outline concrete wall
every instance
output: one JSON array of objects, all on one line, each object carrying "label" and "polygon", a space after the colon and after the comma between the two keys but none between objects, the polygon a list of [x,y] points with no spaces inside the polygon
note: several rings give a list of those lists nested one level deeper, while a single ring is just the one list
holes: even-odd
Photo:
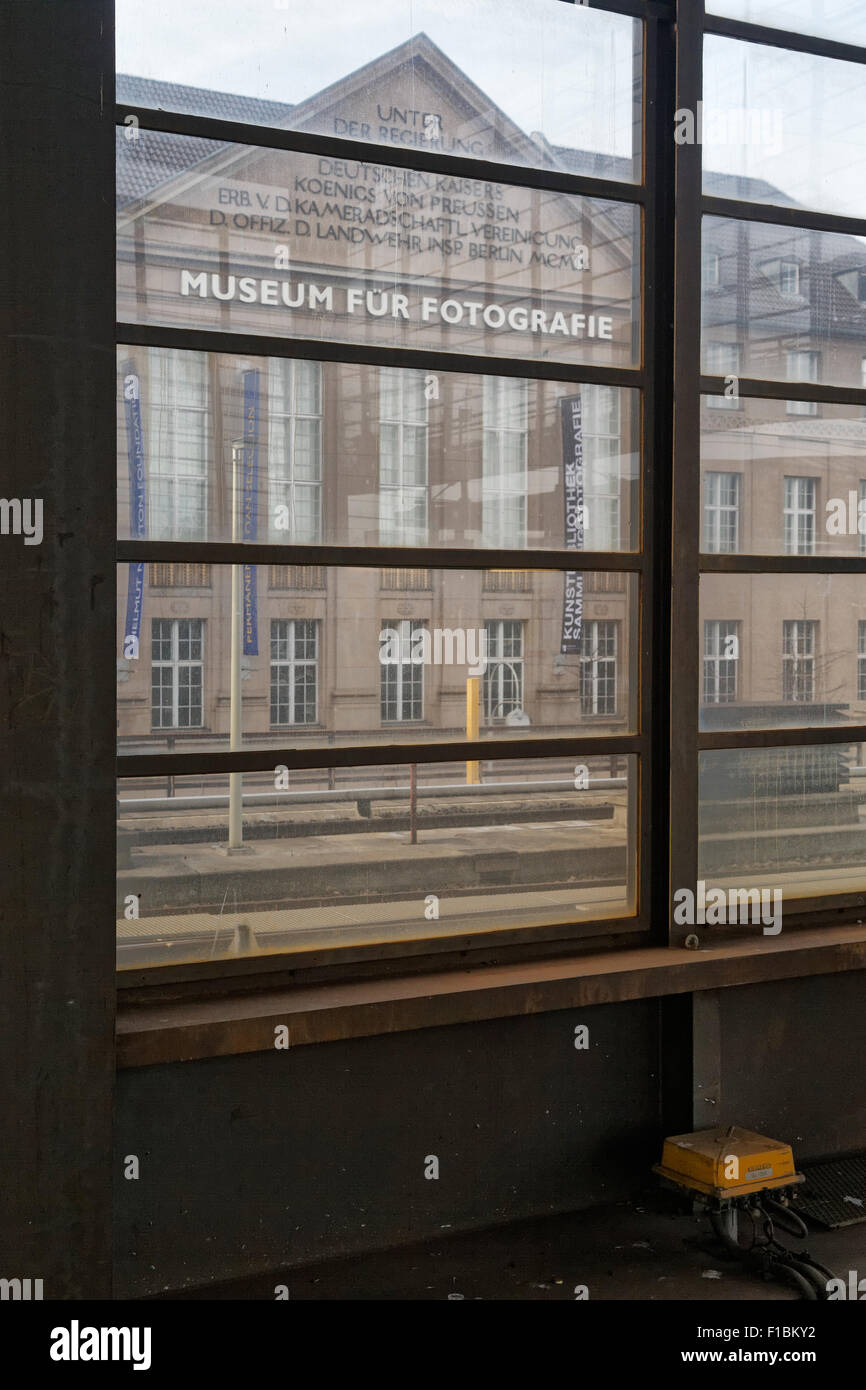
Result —
[{"label": "concrete wall", "polygon": [[[536,1214],[570,1210],[619,1199],[643,1178],[656,1153],[658,1002],[642,1001],[237,1057],[120,1072],[117,1097],[116,1296],[126,1297],[251,1274],[323,1257],[439,1236],[444,1226],[466,1229]],[[142,1174],[136,1182],[122,1178],[122,1159],[138,1154]],[[589,1050],[574,1049],[575,1025],[589,1026]],[[439,1157],[439,1180],[423,1177],[428,1154]]]},{"label": "concrete wall", "polygon": [[[121,1298],[233,1279],[322,1258],[436,1237],[445,1229],[460,1230],[619,1200],[645,1183],[662,1135],[658,1057],[661,1001],[649,1000],[400,1034],[235,1058],[121,1071],[117,1088],[116,1295]],[[866,1047],[863,971],[721,990],[721,1101],[713,1122],[734,1122],[792,1142],[797,1160],[866,1146],[866,1086],[859,1061]],[[137,1182],[122,1178],[123,1158],[136,1153],[142,1170]],[[574,1028],[588,1025],[590,1048],[575,1050]],[[424,1179],[428,1155],[439,1158],[439,1180]],[[692,1061],[685,1034],[680,1058],[684,1075]],[[680,1054],[668,1047],[674,1068]]]}]

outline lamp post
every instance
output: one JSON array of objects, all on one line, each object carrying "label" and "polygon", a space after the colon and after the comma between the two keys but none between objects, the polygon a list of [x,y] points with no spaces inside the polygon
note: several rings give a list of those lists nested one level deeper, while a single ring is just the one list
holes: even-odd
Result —
[{"label": "lamp post", "polygon": [[[243,604],[243,566],[235,563],[232,567],[230,657],[230,751],[239,751],[242,741],[242,694],[241,671]],[[243,773],[231,772],[229,776],[229,851],[243,849]],[[241,539],[241,471],[243,464],[244,444],[235,443],[232,452],[232,542],[237,545]]]}]

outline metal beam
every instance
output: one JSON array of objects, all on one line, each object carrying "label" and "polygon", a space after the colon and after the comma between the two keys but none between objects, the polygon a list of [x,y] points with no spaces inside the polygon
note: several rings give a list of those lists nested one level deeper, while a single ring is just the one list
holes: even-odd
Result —
[{"label": "metal beam", "polygon": [[0,7],[0,127],[4,131],[5,195],[0,201],[0,277],[4,346],[0,359],[0,443],[4,496],[43,501],[43,539],[30,547],[16,534],[0,538],[0,819],[11,841],[0,861],[0,1006],[6,1051],[0,1073],[3,1169],[0,1185],[3,1277],[41,1278],[46,1300],[107,1298],[111,1288],[112,1121],[115,980],[114,907],[114,800],[115,455],[114,240],[110,211],[114,179],[113,8],[109,0],[6,0]]}]

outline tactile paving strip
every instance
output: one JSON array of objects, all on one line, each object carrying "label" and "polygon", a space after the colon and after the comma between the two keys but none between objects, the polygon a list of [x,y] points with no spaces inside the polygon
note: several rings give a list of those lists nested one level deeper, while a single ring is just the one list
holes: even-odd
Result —
[{"label": "tactile paving strip", "polygon": [[806,1181],[798,1190],[795,1209],[803,1215],[830,1229],[846,1226],[866,1221],[866,1154],[853,1157],[825,1162],[801,1167]]}]

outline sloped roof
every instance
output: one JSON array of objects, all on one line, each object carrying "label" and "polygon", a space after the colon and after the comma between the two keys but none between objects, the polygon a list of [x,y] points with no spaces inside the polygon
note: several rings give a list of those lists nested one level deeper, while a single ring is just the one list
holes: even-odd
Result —
[{"label": "sloped roof", "polygon": [[[292,112],[300,109],[298,105],[117,73],[117,103],[216,118],[242,123],[288,126]],[[147,195],[172,178],[190,169],[228,145],[223,142],[152,131],[134,146],[127,140],[123,129],[118,127],[117,204],[121,207]],[[545,148],[551,153],[560,167],[569,173],[630,182],[633,162],[627,157],[539,142],[539,164],[543,165]],[[768,201],[780,205],[796,206],[795,201],[766,181],[706,171],[704,191],[714,195]],[[371,157],[387,158],[387,145],[371,144]],[[519,182],[519,165],[515,165],[515,182]],[[428,39],[424,47],[436,48]]]}]

